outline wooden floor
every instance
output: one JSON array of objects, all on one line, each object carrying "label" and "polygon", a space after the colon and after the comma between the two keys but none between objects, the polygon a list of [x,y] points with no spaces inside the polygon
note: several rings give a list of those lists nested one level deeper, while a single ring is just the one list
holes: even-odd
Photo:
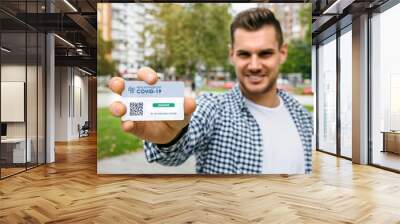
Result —
[{"label": "wooden floor", "polygon": [[39,167],[0,181],[0,223],[178,223],[374,223],[400,223],[400,175],[369,166],[352,165],[351,162],[318,152],[314,156],[314,171],[312,175],[282,176],[253,176],[249,175],[237,176],[100,176],[96,175],[96,137],[89,137],[77,142],[57,145],[56,156],[56,163]]},{"label": "wooden floor", "polygon": [[1,178],[5,178],[9,176],[14,175],[21,172],[26,171],[28,169],[32,169],[38,166],[37,165],[35,162],[35,164],[31,163],[32,164],[27,163],[27,167],[25,167],[25,164],[18,165],[18,167],[11,167],[1,168],[0,173],[1,171]]},{"label": "wooden floor", "polygon": [[1,176],[2,178],[5,177],[21,172],[26,170],[25,167],[23,168],[1,168]]}]

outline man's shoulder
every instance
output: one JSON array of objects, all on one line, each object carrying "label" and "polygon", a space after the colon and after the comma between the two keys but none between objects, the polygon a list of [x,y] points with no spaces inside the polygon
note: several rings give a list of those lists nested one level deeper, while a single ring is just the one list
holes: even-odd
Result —
[{"label": "man's shoulder", "polygon": [[278,92],[278,94],[282,99],[287,108],[294,111],[294,112],[304,116],[311,116],[304,106],[298,101],[295,97],[288,93],[283,90],[279,89]]},{"label": "man's shoulder", "polygon": [[225,108],[228,107],[228,108],[233,106],[238,103],[234,101],[234,94],[235,94],[233,89],[230,90],[224,93],[214,94],[216,93],[204,93],[202,94],[197,97],[198,105],[203,106],[208,106],[206,107],[213,106]]}]

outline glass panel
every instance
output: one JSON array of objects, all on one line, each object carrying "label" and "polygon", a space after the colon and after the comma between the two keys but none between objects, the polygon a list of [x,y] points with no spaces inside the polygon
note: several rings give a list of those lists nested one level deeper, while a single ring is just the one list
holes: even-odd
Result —
[{"label": "glass panel", "polygon": [[27,105],[27,141],[28,145],[27,150],[31,152],[27,154],[32,158],[28,158],[28,168],[32,167],[37,165],[37,156],[38,158],[37,149],[37,114],[37,76],[38,70],[37,66],[38,60],[37,54],[38,54],[37,44],[38,39],[36,31],[27,33],[28,42],[27,49],[28,47],[27,77],[27,93],[26,97]]},{"label": "glass panel", "polygon": [[334,37],[333,40],[325,44],[321,45],[318,49],[318,55],[319,59],[318,64],[318,70],[319,80],[318,84],[319,94],[318,98],[319,102],[319,111],[318,109],[319,117],[319,149],[327,152],[336,153],[336,40]]},{"label": "glass panel", "polygon": [[351,158],[352,156],[352,34],[351,30],[343,34],[340,38],[340,76],[340,109],[341,131],[341,155]]},{"label": "glass panel", "polygon": [[26,75],[26,33],[1,33],[1,39],[2,47],[7,50],[1,50],[1,119],[3,130],[1,144],[2,174],[2,178],[24,170],[25,170],[25,161],[30,158],[30,151],[26,152],[26,142],[25,103]]},{"label": "glass panel", "polygon": [[374,15],[371,20],[372,24],[372,78],[371,82],[372,88],[372,109],[371,113],[372,119],[372,163],[393,169],[400,170],[400,106],[399,102],[400,92],[400,64],[398,61],[398,52],[400,52],[400,45],[397,43],[400,38],[400,33],[392,27],[397,27],[397,24],[400,19],[400,3],[392,8],[380,14]]},{"label": "glass panel", "polygon": [[[27,32],[27,92],[26,97],[27,109],[27,150],[31,152],[28,160],[27,167],[29,168],[37,166],[38,154],[38,144],[37,140],[38,124],[38,107],[37,109],[38,99],[37,101],[38,95],[37,93],[38,89],[38,50],[38,34],[36,30],[32,30],[28,29]],[[32,2],[27,2],[27,7],[26,11],[29,15],[28,20],[33,23],[37,25],[37,21],[31,21],[39,18],[36,16],[32,16],[38,12],[38,5],[36,1]]]},{"label": "glass panel", "polygon": [[[2,113],[2,143],[0,146],[0,156],[1,178],[7,176],[34,166],[45,161],[45,134],[45,76],[44,72],[45,58],[45,35],[39,33],[31,27],[20,21],[39,19],[35,14],[45,12],[45,0],[39,1],[0,1],[0,7],[10,13],[11,17],[7,14],[0,12],[1,48],[2,46],[0,63],[1,67],[1,87],[2,92],[1,105],[0,109]],[[29,21],[36,25],[38,21]]]},{"label": "glass panel", "polygon": [[45,46],[45,34],[39,34],[38,36],[39,40],[38,51],[38,103],[38,163],[41,164],[45,163],[45,61],[46,57]]}]

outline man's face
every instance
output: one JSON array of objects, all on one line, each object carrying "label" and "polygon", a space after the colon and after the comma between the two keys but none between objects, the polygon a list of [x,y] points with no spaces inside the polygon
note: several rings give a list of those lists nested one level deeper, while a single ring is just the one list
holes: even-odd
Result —
[{"label": "man's face", "polygon": [[267,25],[256,31],[250,31],[240,28],[236,29],[234,33],[234,43],[230,50],[230,58],[235,67],[236,73],[242,90],[247,95],[257,95],[266,93],[275,87],[276,87],[276,82],[279,72],[279,66],[285,62],[287,55],[287,45],[279,46],[274,27],[269,25]]}]

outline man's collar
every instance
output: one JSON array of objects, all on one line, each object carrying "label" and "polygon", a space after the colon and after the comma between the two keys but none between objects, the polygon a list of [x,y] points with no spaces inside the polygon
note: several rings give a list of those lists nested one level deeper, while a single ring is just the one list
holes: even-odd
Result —
[{"label": "man's collar", "polygon": [[[242,92],[240,88],[239,83],[236,83],[233,89],[232,90],[233,98],[237,105],[239,110],[242,110],[245,106],[245,100]],[[277,89],[277,95],[281,97],[284,102],[284,104],[286,104],[288,99],[288,96],[283,90]]]},{"label": "man's collar", "polygon": [[239,83],[236,83],[233,89],[232,88],[233,99],[234,97],[234,102],[236,102],[235,105],[237,105],[239,110],[242,110],[245,106],[245,102],[244,97],[242,93],[240,88]]}]

